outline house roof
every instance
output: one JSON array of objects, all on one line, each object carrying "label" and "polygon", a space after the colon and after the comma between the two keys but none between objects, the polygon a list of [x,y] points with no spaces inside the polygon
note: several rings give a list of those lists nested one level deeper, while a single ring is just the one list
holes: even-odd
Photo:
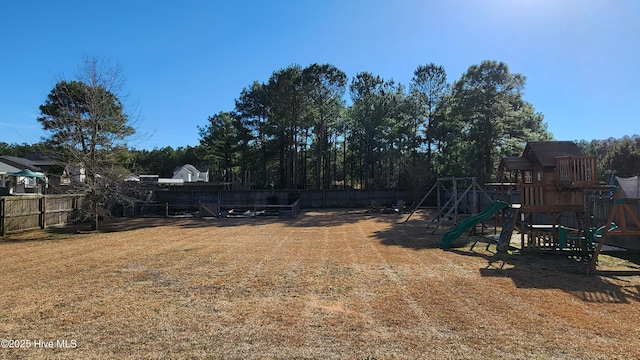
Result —
[{"label": "house roof", "polygon": [[36,153],[29,153],[25,155],[26,159],[30,160],[33,165],[41,168],[45,170],[57,164],[54,156],[48,154]]},{"label": "house roof", "polygon": [[577,144],[571,141],[542,141],[538,142],[529,142],[526,146],[523,155],[527,160],[533,164],[538,164],[545,167],[551,167],[555,166],[555,158],[561,156],[578,156],[582,154]]},{"label": "house roof", "polygon": [[21,170],[20,169],[4,162],[3,163],[0,159],[0,175],[12,174],[17,172]]},{"label": "house roof", "polygon": [[20,170],[28,169],[34,171],[42,171],[42,169],[37,166],[33,161],[28,159],[12,156],[6,155],[2,155],[0,158],[0,162],[4,163],[19,169]]},{"label": "house roof", "polygon": [[176,168],[174,171],[174,176],[175,178],[178,174],[180,172],[183,170],[191,173],[192,175],[197,176],[200,172],[199,170],[192,165],[190,164],[186,164]]}]

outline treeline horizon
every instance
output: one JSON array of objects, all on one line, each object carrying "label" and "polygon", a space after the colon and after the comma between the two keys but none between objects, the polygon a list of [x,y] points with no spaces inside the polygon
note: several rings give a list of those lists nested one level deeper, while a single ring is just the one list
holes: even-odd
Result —
[{"label": "treeline horizon", "polygon": [[[522,74],[511,73],[505,63],[485,60],[480,65],[473,65],[457,80],[449,83],[444,67],[432,63],[418,66],[408,86],[363,71],[349,80],[344,72],[330,64],[292,65],[276,71],[264,82],[256,81],[244,88],[235,101],[235,107],[212,114],[203,126],[198,126],[199,138],[194,146],[155,148],[151,150],[129,149],[119,162],[132,174],[154,174],[170,178],[175,168],[187,163],[212,172],[213,181],[250,185],[257,188],[321,189],[340,187],[368,189],[420,189],[431,184],[439,177],[476,177],[481,182],[495,180],[500,159],[507,156],[520,156],[527,142],[553,140],[542,115],[522,97],[526,81]],[[575,140],[585,155],[598,155],[599,174],[603,180],[612,172],[626,177],[640,173],[640,136],[634,135],[615,139]],[[44,152],[48,143],[12,145],[0,141],[0,155],[24,156],[29,152]],[[344,100],[346,93],[351,101],[348,106]]]},{"label": "treeline horizon", "polygon": [[[619,138],[609,137],[605,139],[579,140],[570,140],[578,145],[583,154],[597,156],[598,172],[601,182],[606,183],[612,174],[623,177],[628,177],[640,175],[640,134],[626,135]],[[132,174],[151,174],[168,178],[173,175],[173,171],[184,164],[197,164],[203,150],[200,145],[191,146],[187,145],[174,147],[170,146],[150,149],[130,149],[130,160],[127,164],[131,170],[137,169],[142,171],[131,171]],[[0,155],[23,157],[48,151],[45,143],[30,144],[26,143],[9,143],[0,141]],[[424,185],[429,187],[435,180]],[[193,165],[204,170],[210,169]],[[441,176],[446,177],[446,173]]]},{"label": "treeline horizon", "polygon": [[[360,72],[349,80],[344,72],[330,64],[292,65],[276,71],[265,82],[255,81],[243,89],[236,100],[234,109],[226,109],[209,117],[206,125],[198,127],[200,142],[195,152],[199,162],[194,165],[213,170],[225,182],[248,182],[258,187],[322,189],[340,186],[365,189],[417,188],[443,174],[450,176],[477,176],[481,182],[495,177],[495,167],[502,157],[520,153],[526,142],[551,139],[542,115],[522,98],[525,81],[524,75],[510,72],[506,63],[484,60],[480,65],[471,65],[460,79],[449,83],[444,67],[431,63],[417,67],[408,86],[367,72]],[[351,101],[348,106],[343,99],[346,93]]]}]

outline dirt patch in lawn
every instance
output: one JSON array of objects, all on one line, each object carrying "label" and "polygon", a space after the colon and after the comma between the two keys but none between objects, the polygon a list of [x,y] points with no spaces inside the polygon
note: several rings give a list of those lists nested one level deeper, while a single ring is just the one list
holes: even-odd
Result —
[{"label": "dirt patch in lawn", "polygon": [[361,210],[306,211],[295,220],[257,219],[118,219],[105,224],[100,233],[78,234],[74,227],[10,235],[0,240],[0,336],[3,340],[2,358],[77,358],[346,359],[481,358],[532,359],[640,359],[640,268],[637,257],[603,257],[596,275],[586,275],[586,265],[567,256],[495,254],[495,245],[480,244],[470,249],[477,236],[458,239],[450,251],[438,249],[443,229],[431,236],[427,218],[418,214],[405,224],[399,216],[368,214]]}]

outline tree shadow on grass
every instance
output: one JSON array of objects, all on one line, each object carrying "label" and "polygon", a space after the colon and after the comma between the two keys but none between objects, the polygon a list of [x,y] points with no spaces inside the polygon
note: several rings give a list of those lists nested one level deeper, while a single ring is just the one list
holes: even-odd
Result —
[{"label": "tree shadow on grass", "polygon": [[49,227],[45,229],[37,229],[11,233],[0,238],[0,243],[14,243],[36,241],[52,241],[68,239],[89,234],[94,234],[120,232],[131,231],[146,228],[175,224],[185,221],[183,220],[162,218],[120,217],[100,221],[98,230],[90,231],[91,223],[83,223],[69,224],[61,226]]},{"label": "tree shadow on grass", "polygon": [[[271,224],[279,223],[285,226],[295,228],[303,228],[326,227],[341,226],[347,223],[354,223],[371,219],[374,215],[369,212],[365,209],[322,209],[318,210],[304,210],[295,218],[272,216],[257,216],[218,218],[193,218],[181,225],[187,228],[214,227],[247,226],[261,226]],[[388,221],[397,221],[397,217],[390,217]]]},{"label": "tree shadow on grass", "polygon": [[[99,223],[99,230],[94,232],[90,231],[90,223],[73,224],[57,227],[52,227],[42,230],[30,230],[9,234],[0,238],[0,243],[17,242],[58,240],[84,234],[123,232],[162,226],[178,226],[186,229],[201,228],[214,228],[244,226],[260,226],[277,223],[296,228],[315,227],[327,227],[344,225],[345,223],[362,221],[370,219],[375,215],[364,209],[322,209],[320,210],[304,210],[294,219],[286,217],[270,216],[238,217],[221,218],[209,217],[188,217],[184,216],[166,217],[162,216],[154,217],[120,217],[104,220]],[[396,221],[398,216],[387,216],[388,221]]]},{"label": "tree shadow on grass", "polygon": [[58,241],[72,238],[76,234],[78,233],[78,227],[71,225],[66,226],[52,227],[47,229],[29,230],[21,232],[16,232],[8,234],[0,238],[0,244],[19,243],[41,241]]},{"label": "tree shadow on grass", "polygon": [[424,249],[429,249],[440,248],[443,231],[439,229],[433,234],[434,226],[427,226],[422,223],[414,222],[415,223],[407,222],[408,223],[397,222],[387,229],[375,232],[375,236],[380,239],[382,244],[393,246],[399,246],[417,250]]}]

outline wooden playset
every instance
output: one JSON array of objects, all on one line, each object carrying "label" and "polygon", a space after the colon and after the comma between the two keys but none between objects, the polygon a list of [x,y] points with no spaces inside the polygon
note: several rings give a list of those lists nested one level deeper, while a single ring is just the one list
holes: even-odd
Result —
[{"label": "wooden playset", "polygon": [[[627,237],[636,237],[640,236],[640,221],[637,214],[640,213],[640,183],[637,175],[633,180],[635,184],[631,189],[635,191],[628,191],[629,187],[625,190],[625,185],[620,188],[611,185],[610,193],[613,198],[614,196],[613,205],[605,224],[599,229],[602,235],[596,239],[598,241],[590,263],[590,269],[595,269],[598,257],[607,239],[614,237],[626,236]],[[633,179],[622,179],[618,178],[619,183],[624,180],[632,180]]]},{"label": "wooden playset", "polygon": [[[499,183],[489,184],[496,188],[497,199],[510,203],[515,212],[510,229],[517,229],[521,237],[521,249],[526,250],[543,250],[547,251],[568,250],[588,251],[588,243],[584,230],[587,225],[587,216],[585,206],[585,192],[600,188],[597,175],[596,156],[584,156],[575,143],[567,141],[528,142],[521,156],[504,158],[500,163],[499,168],[502,178]],[[562,223],[571,218],[573,223],[571,227]],[[571,229],[570,237],[561,229]]]},{"label": "wooden playset", "polygon": [[[492,190],[484,190],[476,183],[474,178],[459,197],[457,192],[459,178],[441,178],[424,197],[418,206],[437,188],[439,200],[443,180],[452,180],[452,191],[446,191],[449,200],[443,207],[438,201],[438,220],[442,217],[453,219],[456,226],[444,233],[440,248],[447,249],[453,240],[486,220],[501,218],[503,225],[497,244],[498,251],[507,251],[514,229],[520,234],[520,249],[524,251],[568,252],[591,258],[591,268],[595,267],[598,256],[608,238],[615,236],[627,236],[636,245],[635,238],[640,236],[640,182],[636,176],[634,185],[626,188],[635,191],[633,196],[614,185],[600,185],[597,172],[597,157],[583,155],[576,143],[568,141],[541,141],[527,143],[522,156],[505,158],[499,163],[499,181],[485,185]],[[466,212],[467,217],[458,222],[458,207],[471,191],[473,191],[473,211]],[[481,212],[476,209],[476,199],[491,203]],[[618,182],[631,180],[617,178]],[[483,195],[476,198],[476,193]],[[599,215],[610,214],[604,217]]]}]

